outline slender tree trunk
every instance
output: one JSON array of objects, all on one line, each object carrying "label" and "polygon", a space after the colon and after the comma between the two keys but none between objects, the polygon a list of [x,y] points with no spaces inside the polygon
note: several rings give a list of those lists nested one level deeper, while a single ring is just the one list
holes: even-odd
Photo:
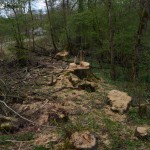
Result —
[{"label": "slender tree trunk", "polygon": [[69,5],[69,0],[67,0],[66,4],[67,2],[66,6],[67,4],[67,8],[68,12],[70,8]]},{"label": "slender tree trunk", "polygon": [[17,13],[14,7],[13,10],[13,11],[15,15],[16,24],[17,28],[17,36],[16,34],[17,38],[17,42],[16,40],[17,44],[17,46],[21,48],[23,48],[23,39],[22,39],[20,27],[18,18],[17,17]]},{"label": "slender tree trunk", "polygon": [[109,27],[109,48],[111,56],[111,71],[110,73],[112,80],[116,80],[116,76],[115,63],[115,57],[114,42],[114,34],[115,30],[114,32],[113,17],[113,11],[112,0],[108,0],[108,13]]},{"label": "slender tree trunk", "polygon": [[63,15],[65,26],[65,30],[67,41],[68,46],[67,44],[67,46],[70,51],[71,47],[70,38],[67,28],[67,14],[69,7],[68,9],[69,5],[68,7],[69,3],[68,5],[69,1],[67,0],[67,2],[65,5],[65,0],[63,0]]},{"label": "slender tree trunk", "polygon": [[[83,27],[82,23],[82,21],[78,26],[78,31],[77,31],[79,34],[77,38],[78,46],[81,50],[82,48],[82,43],[83,39],[82,34],[82,25]],[[84,10],[84,0],[78,0],[78,13],[82,13]]]},{"label": "slender tree trunk", "polygon": [[29,9],[31,17],[32,23],[32,34],[31,32],[32,36],[32,47],[34,51],[35,49],[35,44],[34,31],[34,20],[31,6],[31,1],[29,0]]},{"label": "slender tree trunk", "polygon": [[46,0],[45,1],[46,6],[48,17],[50,29],[50,32],[53,46],[56,53],[58,51],[55,41],[54,34],[53,33],[53,29],[52,25],[51,18],[49,10],[48,1]]},{"label": "slender tree trunk", "polygon": [[139,25],[136,36],[135,41],[135,43],[133,49],[133,55],[132,70],[132,74],[133,82],[134,80],[135,82],[138,77],[139,73],[139,64],[141,52],[142,39],[143,35],[147,28],[148,20],[149,18],[147,10],[147,8],[148,0],[147,2],[145,1],[144,1],[141,8],[142,9],[141,14]]},{"label": "slender tree trunk", "polygon": [[84,8],[83,9],[84,6],[84,2],[83,4],[84,0],[78,0],[78,11],[79,13],[83,12]]}]

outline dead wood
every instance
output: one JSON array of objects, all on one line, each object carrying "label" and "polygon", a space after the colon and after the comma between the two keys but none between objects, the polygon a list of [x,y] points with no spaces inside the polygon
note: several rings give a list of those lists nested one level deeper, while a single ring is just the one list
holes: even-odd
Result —
[{"label": "dead wood", "polygon": [[57,128],[59,127],[53,126],[41,125],[36,122],[33,121],[21,115],[10,107],[3,101],[0,100],[0,104],[1,103],[7,108],[11,111],[22,119],[34,125],[39,126],[50,128]]}]

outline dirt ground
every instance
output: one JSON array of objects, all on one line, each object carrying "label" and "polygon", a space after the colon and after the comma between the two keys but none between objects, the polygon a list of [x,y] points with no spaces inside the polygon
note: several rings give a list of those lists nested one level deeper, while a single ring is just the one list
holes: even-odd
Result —
[{"label": "dirt ground", "polygon": [[[126,149],[149,149],[149,142],[145,141],[139,141],[134,135],[134,131],[137,126],[130,123],[126,114],[121,115],[117,113],[112,112],[107,104],[107,95],[110,90],[118,88],[108,84],[101,78],[97,79],[95,78],[89,79],[88,77],[81,79],[68,70],[68,63],[60,60],[59,61],[48,57],[42,57],[36,56],[34,59],[34,63],[28,67],[20,68],[22,67],[16,67],[13,63],[6,64],[1,62],[0,73],[0,90],[1,100],[4,100],[16,113],[12,112],[8,108],[1,105],[1,114],[8,116],[12,116],[18,119],[18,124],[16,129],[10,132],[6,132],[0,131],[0,149],[21,150],[45,149],[64,150],[71,150],[75,149],[70,142],[70,138],[73,133],[77,131],[85,131],[87,130],[94,134],[98,142],[98,150],[113,149],[117,149],[121,150]],[[27,119],[26,120],[17,115],[19,114]]]}]

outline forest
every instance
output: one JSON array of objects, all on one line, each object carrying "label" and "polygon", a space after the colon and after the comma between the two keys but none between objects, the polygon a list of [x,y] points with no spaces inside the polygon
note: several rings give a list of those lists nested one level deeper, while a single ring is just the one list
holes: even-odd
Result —
[{"label": "forest", "polygon": [[108,150],[150,150],[150,40],[150,0],[1,0],[0,3],[0,149],[5,150]]}]

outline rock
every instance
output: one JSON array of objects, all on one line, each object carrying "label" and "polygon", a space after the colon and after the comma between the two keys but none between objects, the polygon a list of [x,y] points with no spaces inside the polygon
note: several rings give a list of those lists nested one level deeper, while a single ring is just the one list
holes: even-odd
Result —
[{"label": "rock", "polygon": [[96,150],[97,148],[96,149],[97,144],[95,136],[88,131],[85,131],[81,132],[76,132],[73,134],[72,134],[71,138],[71,142],[76,149],[89,150]]},{"label": "rock", "polygon": [[141,139],[144,139],[148,137],[148,133],[146,128],[142,127],[137,127],[135,131],[135,136]]},{"label": "rock", "polygon": [[113,90],[109,92],[108,95],[109,104],[111,105],[111,110],[115,112],[118,112],[122,114],[127,111],[131,102],[132,98],[130,96],[129,97],[127,93],[116,90]]}]

